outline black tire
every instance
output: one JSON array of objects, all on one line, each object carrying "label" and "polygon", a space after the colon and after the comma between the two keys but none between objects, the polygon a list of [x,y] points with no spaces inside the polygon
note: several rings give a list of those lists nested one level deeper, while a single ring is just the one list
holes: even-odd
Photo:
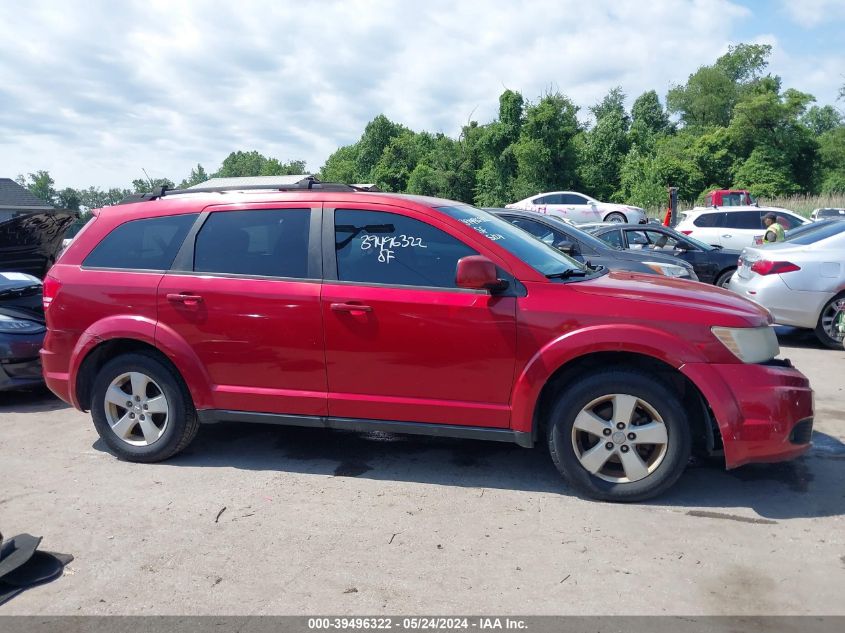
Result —
[{"label": "black tire", "polygon": [[729,286],[729,282],[731,278],[736,271],[736,268],[729,268],[718,275],[714,283],[717,287],[728,288]]},{"label": "black tire", "polygon": [[[691,434],[688,420],[678,396],[655,375],[641,372],[633,368],[593,372],[586,375],[563,391],[553,407],[547,423],[549,448],[552,459],[559,471],[576,490],[592,498],[617,502],[637,502],[659,495],[672,486],[682,474],[689,460],[691,449]],[[653,471],[640,480],[622,483],[608,481],[589,472],[579,460],[573,440],[573,428],[577,415],[591,402],[611,394],[627,394],[645,402],[662,418],[666,433],[665,452]],[[604,449],[604,440],[599,440],[600,448]],[[636,425],[627,430],[636,430]]]},{"label": "black tire", "polygon": [[[162,461],[184,450],[195,437],[199,427],[199,421],[191,397],[181,377],[173,367],[152,354],[140,352],[121,355],[107,362],[98,373],[95,379],[92,392],[91,413],[95,428],[110,450],[120,458],[128,461],[147,463]],[[138,372],[150,377],[165,398],[168,407],[167,422],[160,437],[146,446],[133,445],[122,439],[114,432],[108,421],[105,399],[107,390],[116,378],[130,372]]]},{"label": "black tire", "polygon": [[627,223],[627,217],[623,213],[619,212],[611,212],[605,216],[603,220],[604,222],[623,223]]},{"label": "black tire", "polygon": [[843,349],[843,338],[831,336],[826,329],[824,321],[826,317],[826,313],[833,308],[836,303],[845,301],[845,293],[841,293],[825,304],[820,313],[815,330],[815,334],[821,343],[830,348],[839,350]]}]

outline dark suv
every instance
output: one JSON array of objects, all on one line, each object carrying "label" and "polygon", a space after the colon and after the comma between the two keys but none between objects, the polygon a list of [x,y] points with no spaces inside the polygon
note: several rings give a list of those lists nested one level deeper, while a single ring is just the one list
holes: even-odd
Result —
[{"label": "dark suv", "polygon": [[44,303],[49,330],[41,353],[48,387],[77,408],[90,411],[101,438],[121,458],[143,462],[166,459],[188,446],[201,424],[224,420],[424,434],[513,442],[526,447],[545,442],[557,467],[578,490],[601,499],[639,500],[661,493],[680,477],[692,449],[723,455],[729,469],[748,462],[792,459],[807,450],[812,426],[812,393],[806,378],[784,361],[773,360],[779,349],[765,309],[722,289],[660,276],[592,270],[492,214],[465,204],[434,198],[365,192],[310,181],[291,190],[159,192],[136,201],[100,211],[67,248],[44,282]]}]

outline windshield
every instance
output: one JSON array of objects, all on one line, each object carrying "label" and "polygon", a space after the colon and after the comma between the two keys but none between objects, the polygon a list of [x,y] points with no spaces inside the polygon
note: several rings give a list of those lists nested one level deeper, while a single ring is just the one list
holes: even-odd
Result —
[{"label": "windshield", "polygon": [[589,272],[587,268],[580,263],[495,215],[469,205],[455,205],[436,208],[453,218],[462,222],[501,246],[536,270],[544,275],[554,275],[568,271]]},{"label": "windshield", "polygon": [[792,244],[806,245],[815,243],[828,238],[839,234],[845,231],[845,222],[835,221],[830,224],[813,230],[808,230],[795,237],[788,240]]}]

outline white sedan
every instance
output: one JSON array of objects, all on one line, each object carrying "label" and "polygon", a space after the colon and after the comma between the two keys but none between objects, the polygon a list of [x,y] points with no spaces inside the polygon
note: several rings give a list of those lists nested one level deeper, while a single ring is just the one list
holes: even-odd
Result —
[{"label": "white sedan", "polygon": [[775,323],[814,330],[818,339],[829,348],[841,349],[845,338],[845,222],[832,222],[813,230],[808,230],[787,241],[760,247],[747,247],[741,253],[738,270],[731,279],[728,288],[762,305],[772,313]]},{"label": "white sedan", "polygon": [[584,194],[576,192],[559,191],[538,194],[515,203],[506,205],[506,208],[521,209],[556,216],[578,224],[600,222],[629,223],[647,223],[647,217],[645,211],[640,208],[626,205],[600,202]]}]

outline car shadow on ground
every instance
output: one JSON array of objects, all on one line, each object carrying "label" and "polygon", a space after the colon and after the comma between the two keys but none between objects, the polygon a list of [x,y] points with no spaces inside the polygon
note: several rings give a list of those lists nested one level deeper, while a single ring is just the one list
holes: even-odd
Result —
[{"label": "car shadow on ground", "polygon": [[[221,423],[201,427],[199,435],[187,450],[162,464],[171,467],[231,467],[250,470],[271,470],[342,477],[356,477],[384,481],[401,481],[440,485],[550,493],[575,494],[557,472],[543,445],[531,451],[511,444],[383,433],[360,433],[321,429],[250,424]],[[731,509],[747,509],[768,520],[845,515],[845,492],[841,484],[845,470],[845,444],[831,436],[816,431],[813,448],[806,456],[791,462],[775,464],[752,464],[727,472],[720,462],[693,460],[674,488],[649,504],[691,509],[719,508],[716,518],[743,519],[729,513]],[[94,448],[107,450],[99,440]]]},{"label": "car shadow on ground", "polygon": [[25,413],[54,411],[68,408],[71,406],[62,401],[44,386],[25,390],[21,390],[0,392],[0,415],[7,413]]},{"label": "car shadow on ground", "polygon": [[[829,348],[820,342],[813,330],[803,329],[786,326],[776,326],[775,328],[780,346],[785,347],[836,351]],[[782,350],[781,356],[788,356],[788,352],[786,353]]]}]

